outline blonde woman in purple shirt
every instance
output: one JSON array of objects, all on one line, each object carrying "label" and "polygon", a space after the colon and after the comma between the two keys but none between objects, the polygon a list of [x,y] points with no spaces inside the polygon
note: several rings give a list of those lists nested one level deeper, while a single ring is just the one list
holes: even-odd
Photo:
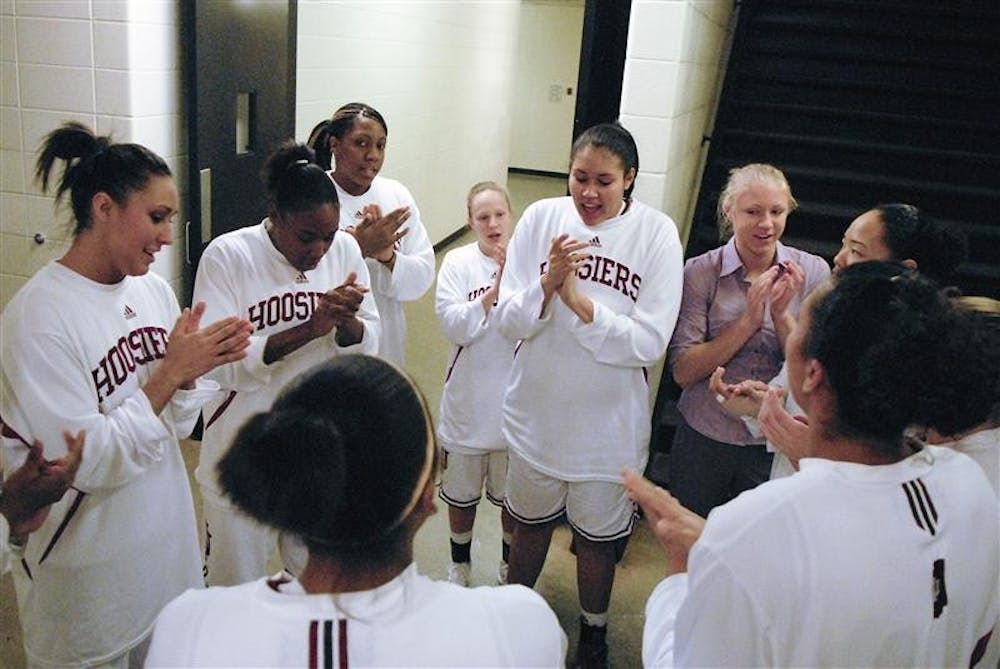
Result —
[{"label": "blonde woman in purple shirt", "polygon": [[788,215],[797,206],[784,174],[772,165],[751,164],[732,170],[718,204],[720,229],[727,244],[685,262],[681,313],[667,353],[674,379],[683,390],[678,406],[683,419],[675,435],[671,457],[670,489],[683,505],[701,515],[769,478],[772,455],[765,450],[764,439],[752,436],[741,420],[724,411],[709,388],[709,376],[721,365],[734,380],[755,379],[767,382],[782,367],[784,342],[793,325],[802,300],[831,273],[828,264],[818,256],[780,244]]}]

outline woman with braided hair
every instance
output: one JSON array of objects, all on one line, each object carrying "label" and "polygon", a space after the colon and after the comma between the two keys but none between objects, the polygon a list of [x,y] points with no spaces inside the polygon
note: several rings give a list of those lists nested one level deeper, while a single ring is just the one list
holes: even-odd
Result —
[{"label": "woman with braided hair", "polygon": [[405,365],[406,343],[406,324],[403,302],[416,300],[423,296],[434,281],[435,269],[434,251],[413,196],[402,183],[379,175],[385,158],[388,130],[384,117],[369,105],[353,101],[338,108],[331,118],[315,127],[307,144],[317,153],[318,162],[327,169],[336,187],[342,210],[340,227],[354,236],[360,247],[371,277],[371,288],[383,323],[377,355],[398,365]]}]

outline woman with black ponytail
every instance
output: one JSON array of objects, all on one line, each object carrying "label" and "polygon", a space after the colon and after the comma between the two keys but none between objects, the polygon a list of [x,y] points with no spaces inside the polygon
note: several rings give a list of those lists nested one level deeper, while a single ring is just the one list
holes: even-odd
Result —
[{"label": "woman with black ponytail", "polygon": [[434,251],[413,196],[403,184],[380,174],[385,159],[388,133],[387,123],[382,114],[368,104],[353,101],[338,108],[329,120],[319,124],[311,132],[308,144],[316,153],[319,164],[327,169],[337,189],[342,207],[341,228],[356,238],[366,261],[372,281],[371,286],[382,322],[378,356],[399,365],[405,365],[407,333],[403,303],[421,298],[433,283],[435,275]]},{"label": "woman with black ponytail", "polygon": [[295,579],[285,573],[232,587],[187,592],[165,608],[157,623],[147,667],[558,667],[563,666],[567,640],[553,612],[539,595],[521,586],[467,588],[419,575],[413,556],[414,536],[433,512],[438,453],[427,403],[411,379],[389,363],[367,355],[344,356],[317,366],[283,391],[272,405],[249,418],[218,465],[224,495],[246,515],[280,532],[298,535],[308,548],[308,560]]},{"label": "woman with black ponytail", "polygon": [[208,583],[215,585],[232,585],[263,576],[276,544],[275,533],[232,507],[222,496],[215,466],[248,416],[265,409],[286,384],[317,363],[348,352],[375,353],[381,324],[369,289],[369,273],[354,237],[338,232],[340,209],[336,188],[308,147],[289,142],[270,155],[263,173],[269,195],[268,216],[260,224],[233,231],[214,239],[201,258],[193,296],[209,304],[209,315],[241,314],[254,327],[246,359],[217,369],[212,376],[226,392],[205,407],[205,428],[196,475],[201,487],[207,532],[206,565]]},{"label": "woman with black ponytail", "polygon": [[68,192],[75,221],[74,239],[66,254],[42,268],[14,296],[2,314],[2,404],[4,469],[11,473],[26,459],[34,442],[44,443],[48,459],[67,454],[63,433],[85,431],[87,444],[72,489],[54,506],[42,527],[21,548],[23,558],[15,573],[25,650],[30,665],[123,667],[141,662],[155,614],[178,593],[202,583],[194,512],[187,476],[177,441],[190,433],[203,402],[218,389],[197,379],[215,367],[245,357],[250,325],[234,316],[206,320],[204,303],[181,311],[169,284],[149,270],[157,251],[172,242],[172,222],[180,204],[170,169],[160,157],[138,144],[116,144],[72,122],[50,133],[43,142],[36,173],[45,191],[58,161],[66,165],[55,191],[57,200]]}]

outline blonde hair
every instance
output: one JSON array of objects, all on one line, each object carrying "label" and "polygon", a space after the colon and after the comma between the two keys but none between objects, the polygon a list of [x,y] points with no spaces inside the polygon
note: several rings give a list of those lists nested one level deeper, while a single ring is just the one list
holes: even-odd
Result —
[{"label": "blonde hair", "polygon": [[790,186],[784,174],[776,167],[770,164],[752,163],[730,170],[726,185],[720,195],[717,207],[717,217],[721,239],[726,240],[733,235],[732,222],[726,212],[738,196],[753,184],[763,183],[777,186],[787,192],[789,213],[797,208],[798,204],[792,194]]},{"label": "blonde hair", "polygon": [[488,191],[495,191],[499,193],[503,196],[507,206],[508,212],[512,211],[510,197],[506,189],[499,184],[493,181],[483,181],[475,184],[471,187],[467,197],[467,209],[469,220],[472,218],[471,206],[474,199],[478,194]]},{"label": "blonde hair", "polygon": [[951,299],[958,307],[968,311],[975,312],[991,316],[1000,316],[1000,301],[984,296],[960,296]]}]

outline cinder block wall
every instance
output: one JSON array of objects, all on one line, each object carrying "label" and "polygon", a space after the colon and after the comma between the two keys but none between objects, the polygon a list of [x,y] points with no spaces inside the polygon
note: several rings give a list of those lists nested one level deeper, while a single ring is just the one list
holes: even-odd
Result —
[{"label": "cinder block wall", "polygon": [[[39,267],[64,253],[71,239],[71,224],[66,211],[55,212],[51,196],[42,195],[33,178],[37,148],[45,134],[67,120],[78,120],[103,134],[112,133],[116,141],[132,141],[146,145],[164,157],[184,188],[186,151],[183,129],[179,51],[179,9],[176,3],[127,0],[52,2],[37,0],[4,0],[0,5],[0,214],[0,308]],[[175,244],[160,253],[153,267],[180,292],[184,251],[181,236],[185,219],[183,211],[174,222]],[[35,234],[44,235],[44,244],[35,243]]]},{"label": "cinder block wall", "polygon": [[633,0],[621,108],[621,121],[634,133],[640,150],[640,170],[635,193],[638,199],[667,213],[678,223],[682,240],[686,240],[692,215],[702,158],[701,139],[707,132],[717,104],[717,92],[733,3],[727,0]]}]

